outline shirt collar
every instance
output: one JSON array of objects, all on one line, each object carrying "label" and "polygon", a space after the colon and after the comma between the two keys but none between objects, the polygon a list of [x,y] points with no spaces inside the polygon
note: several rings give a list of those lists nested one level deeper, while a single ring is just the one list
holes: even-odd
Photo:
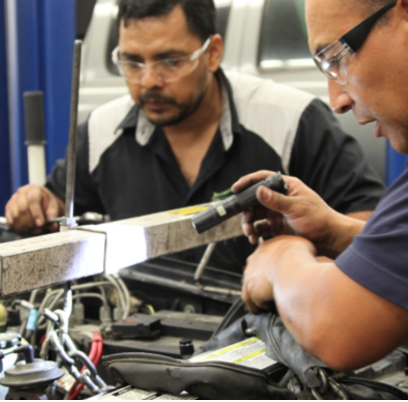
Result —
[{"label": "shirt collar", "polygon": [[[219,128],[221,133],[224,149],[226,152],[230,149],[233,143],[234,137],[234,133],[241,134],[242,132],[240,127],[236,110],[233,100],[232,87],[221,68],[217,71],[216,75],[221,85],[222,103],[222,114]],[[125,118],[117,128],[114,133],[118,134],[129,128],[135,128],[135,135],[137,143],[142,146],[146,146],[151,139],[156,128],[157,127],[148,120],[144,112],[135,105],[129,112]]]}]

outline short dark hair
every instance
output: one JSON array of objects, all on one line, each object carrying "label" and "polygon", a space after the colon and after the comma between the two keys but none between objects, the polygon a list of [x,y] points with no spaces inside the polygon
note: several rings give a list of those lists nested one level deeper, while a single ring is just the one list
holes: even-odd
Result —
[{"label": "short dark hair", "polygon": [[123,19],[126,27],[128,20],[134,19],[135,20],[150,17],[155,17],[168,15],[179,4],[182,8],[186,17],[188,29],[190,33],[199,37],[204,44],[208,37],[216,33],[216,14],[214,0],[118,0],[118,27]]}]

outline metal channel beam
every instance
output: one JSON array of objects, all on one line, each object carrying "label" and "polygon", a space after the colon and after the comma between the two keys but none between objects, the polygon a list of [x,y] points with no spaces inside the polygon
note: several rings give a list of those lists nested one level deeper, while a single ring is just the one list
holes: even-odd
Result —
[{"label": "metal channel beam", "polygon": [[[164,212],[92,227],[107,235],[105,270],[107,274],[117,273],[119,269],[157,257],[189,249],[210,243],[224,240],[242,235],[239,216],[231,219],[203,234],[198,234],[191,224],[191,216],[182,215],[184,210],[170,212]],[[93,230],[89,226],[84,229]]]},{"label": "metal channel beam", "polygon": [[103,269],[105,242],[105,235],[85,232],[86,231],[68,231],[7,243],[0,244],[0,257],[2,261],[1,284],[1,295],[8,295],[54,285],[92,275],[103,273]]},{"label": "metal channel beam", "polygon": [[42,287],[51,286],[68,281],[102,273],[112,274],[123,268],[160,256],[223,240],[242,235],[239,216],[231,219],[201,235],[196,232],[191,223],[191,215],[185,215],[186,209],[168,212],[164,212],[96,226],[92,225],[73,229],[68,231],[7,243],[0,244],[1,289],[0,294],[4,296],[31,290]]}]

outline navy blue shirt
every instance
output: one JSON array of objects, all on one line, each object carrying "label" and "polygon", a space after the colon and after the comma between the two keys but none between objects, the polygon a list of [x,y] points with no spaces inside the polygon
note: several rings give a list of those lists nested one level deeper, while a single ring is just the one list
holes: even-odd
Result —
[{"label": "navy blue shirt", "polygon": [[335,263],[345,274],[359,284],[380,296],[408,310],[408,166],[404,172],[388,190],[380,202],[377,208],[367,223],[361,234],[355,237],[350,247],[336,259]]}]

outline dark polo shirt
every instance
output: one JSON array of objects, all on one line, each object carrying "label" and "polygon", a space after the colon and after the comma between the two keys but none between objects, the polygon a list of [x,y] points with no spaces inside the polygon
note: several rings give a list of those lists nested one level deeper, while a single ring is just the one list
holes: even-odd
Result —
[{"label": "dark polo shirt", "polygon": [[[253,129],[260,121],[246,123],[240,119],[237,104],[243,116],[245,111],[262,111],[260,118],[270,118],[266,108],[264,113],[262,107],[270,101],[264,87],[259,89],[258,81],[241,75],[235,89],[225,76],[221,74],[223,85],[223,117],[219,128],[204,159],[196,182],[189,188],[177,162],[176,158],[161,128],[151,125],[129,98],[112,102],[91,115],[90,119],[79,127],[75,197],[75,214],[91,211],[109,214],[112,220],[117,220],[209,202],[213,195],[227,189],[242,176],[260,170],[281,171],[298,177],[323,197],[327,203],[340,212],[345,213],[374,209],[383,193],[383,185],[367,165],[361,149],[354,139],[344,133],[328,108],[319,100],[280,86],[278,91],[288,91],[288,102],[293,98],[291,104],[286,107],[284,97],[280,106],[272,106],[282,108],[277,115],[283,121],[275,128],[265,120],[264,128],[257,131]],[[240,272],[253,248],[245,238],[241,237],[219,244],[210,263],[214,266]],[[64,200],[65,193],[66,161],[60,159],[49,177],[46,187]],[[203,247],[181,253],[183,259],[197,263],[202,256]],[[262,89],[261,95],[256,95],[246,107],[243,102],[248,102],[247,95],[240,101],[239,92],[247,84],[251,94]],[[283,144],[278,153],[269,137],[269,128],[281,136],[279,144]],[[271,98],[282,96],[281,92],[275,95],[271,87]],[[290,107],[299,104],[295,112]]]}]

